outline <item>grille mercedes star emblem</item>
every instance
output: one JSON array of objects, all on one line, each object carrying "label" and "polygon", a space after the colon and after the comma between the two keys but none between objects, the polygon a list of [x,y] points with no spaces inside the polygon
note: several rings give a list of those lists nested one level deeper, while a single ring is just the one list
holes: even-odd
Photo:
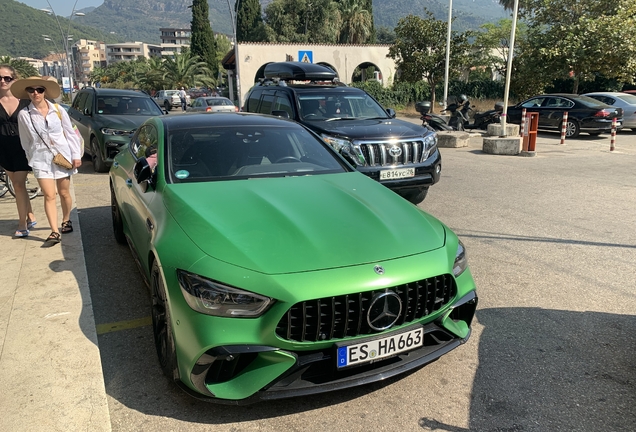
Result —
[{"label": "grille mercedes star emblem", "polygon": [[367,322],[372,329],[378,331],[383,331],[393,326],[399,318],[402,308],[402,303],[400,298],[395,292],[387,291],[375,295],[372,300],[367,313]]}]

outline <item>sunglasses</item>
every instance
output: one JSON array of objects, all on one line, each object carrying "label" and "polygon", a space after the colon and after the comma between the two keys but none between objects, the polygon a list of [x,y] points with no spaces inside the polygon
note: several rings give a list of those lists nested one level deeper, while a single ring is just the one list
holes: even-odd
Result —
[{"label": "sunglasses", "polygon": [[25,90],[29,93],[31,94],[35,92],[36,92],[40,94],[44,93],[46,89],[42,87],[32,88],[34,87],[27,87]]},{"label": "sunglasses", "polygon": [[2,80],[6,83],[8,83],[14,80],[14,78],[10,76],[0,76],[0,80]]}]

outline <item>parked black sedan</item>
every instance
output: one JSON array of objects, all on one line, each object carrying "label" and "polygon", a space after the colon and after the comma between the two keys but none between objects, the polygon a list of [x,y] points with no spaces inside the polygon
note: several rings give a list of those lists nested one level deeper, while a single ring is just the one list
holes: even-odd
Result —
[{"label": "parked black sedan", "polygon": [[507,109],[507,122],[521,124],[521,115],[524,108],[529,112],[539,112],[539,129],[552,130],[561,130],[564,111],[569,113],[566,128],[566,137],[573,138],[578,136],[580,132],[586,132],[592,135],[611,132],[613,118],[618,118],[617,130],[622,129],[622,109],[607,105],[590,97],[573,94],[547,94],[535,96]]}]

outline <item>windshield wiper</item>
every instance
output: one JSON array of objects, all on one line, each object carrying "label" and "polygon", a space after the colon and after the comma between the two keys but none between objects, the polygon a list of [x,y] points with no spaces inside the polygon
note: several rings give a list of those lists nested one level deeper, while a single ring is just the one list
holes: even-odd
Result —
[{"label": "windshield wiper", "polygon": [[337,117],[333,118],[330,118],[325,120],[326,122],[338,120],[359,120],[359,118],[353,117]]}]

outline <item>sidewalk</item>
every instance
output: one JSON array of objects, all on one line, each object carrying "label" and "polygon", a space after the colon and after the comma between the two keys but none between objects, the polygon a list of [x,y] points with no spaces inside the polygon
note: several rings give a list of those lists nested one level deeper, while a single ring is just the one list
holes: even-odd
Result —
[{"label": "sidewalk", "polygon": [[62,244],[47,248],[41,248],[50,231],[43,207],[43,197],[37,197],[32,202],[38,223],[28,238],[23,239],[11,237],[17,226],[17,212],[14,198],[8,192],[0,201],[0,248],[3,252],[0,294],[0,405],[2,412],[0,419],[0,431],[110,431],[111,427],[100,356],[84,258],[80,227],[76,209],[71,214],[74,232],[63,236]]}]

